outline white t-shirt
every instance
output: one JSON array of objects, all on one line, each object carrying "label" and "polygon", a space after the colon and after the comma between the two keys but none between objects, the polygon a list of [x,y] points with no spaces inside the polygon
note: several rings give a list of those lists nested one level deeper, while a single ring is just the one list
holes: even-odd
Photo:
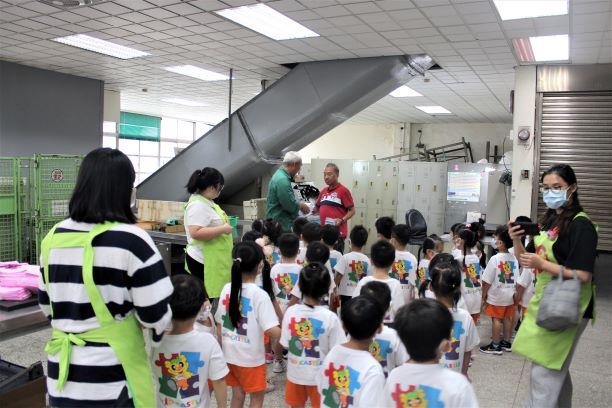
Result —
[{"label": "white t-shirt", "polygon": [[426,281],[429,277],[429,268],[430,260],[426,259],[421,259],[419,262],[416,274],[416,278],[415,285],[417,291],[418,291],[422,283]]},{"label": "white t-shirt", "polygon": [[304,385],[316,385],[316,378],[325,357],[334,346],[345,342],[346,338],[339,319],[336,314],[321,306],[313,307],[301,304],[295,304],[287,310],[283,318],[280,344],[288,350],[288,358],[287,379],[295,384]]},{"label": "white t-shirt", "polygon": [[531,268],[523,268],[523,269],[518,279],[517,284],[525,288],[520,304],[522,307],[527,307],[529,303],[535,292],[535,288],[536,278]]},{"label": "white t-shirt", "polygon": [[368,351],[350,349],[342,345],[337,345],[326,356],[317,378],[317,386],[321,399],[321,407],[336,407],[340,406],[353,407],[377,407],[381,406],[380,391],[384,386],[385,377],[381,366],[371,355]]},{"label": "white t-shirt", "polygon": [[482,281],[491,285],[487,293],[486,303],[496,306],[509,306],[514,304],[513,297],[515,290],[515,284],[518,277],[518,262],[513,254],[499,252],[490,259],[482,276]]},{"label": "white t-shirt", "polygon": [[338,293],[343,296],[352,296],[358,283],[361,279],[369,274],[370,270],[370,260],[365,254],[358,252],[350,252],[341,257],[335,267],[335,271],[342,275],[342,279],[340,282]]},{"label": "white t-shirt", "polygon": [[373,342],[370,345],[370,352],[375,359],[379,362],[384,372],[386,378],[390,371],[408,361],[409,356],[396,331],[388,326],[383,326],[382,332],[375,335]]},{"label": "white t-shirt", "polygon": [[281,257],[279,249],[272,244],[265,246],[264,251],[265,256],[266,260],[270,265],[271,267],[275,265],[281,261]]},{"label": "white t-shirt", "polygon": [[479,345],[480,339],[477,328],[471,316],[466,310],[457,308],[456,309],[450,308],[449,310],[453,317],[453,327],[451,331],[451,338],[448,352],[443,353],[440,361],[440,365],[461,373],[463,362],[465,352],[469,352]]},{"label": "white t-shirt", "polygon": [[[482,298],[481,275],[481,267],[478,256],[474,254],[470,254],[465,257],[465,266],[463,266],[462,274],[462,282],[461,286],[462,292],[468,311],[472,314],[480,313]],[[463,265],[463,256],[461,255],[456,259]]]},{"label": "white t-shirt", "polygon": [[268,294],[254,283],[246,283],[242,285],[240,306],[242,317],[239,322],[239,328],[234,328],[231,322],[229,314],[229,303],[231,287],[231,283],[227,283],[223,288],[215,318],[221,328],[222,347],[228,363],[243,367],[255,367],[265,364],[264,332],[280,324]]},{"label": "white t-shirt", "polygon": [[391,292],[391,304],[388,313],[384,319],[385,324],[393,322],[396,312],[406,303],[402,287],[399,281],[393,278],[381,279],[375,278],[372,276],[367,276],[360,280],[353,294],[353,297],[360,296],[361,288],[370,281],[377,281],[382,282],[388,285]]},{"label": "white t-shirt", "polygon": [[331,270],[333,271],[341,258],[343,257],[342,253],[336,250],[332,249],[330,249],[330,256],[329,261],[331,266]]},{"label": "white t-shirt", "polygon": [[306,262],[306,257],[307,247],[305,246],[300,246],[298,254],[296,258],[296,263],[301,266],[305,266]]},{"label": "white t-shirt", "polygon": [[396,250],[395,260],[392,266],[391,271],[389,276],[397,280],[401,283],[403,292],[404,293],[405,303],[408,303],[416,297],[416,282],[417,260],[413,254],[407,251],[400,251]]},{"label": "white t-shirt", "polygon": [[224,225],[224,221],[219,214],[215,212],[212,206],[213,202],[204,198],[204,200],[208,201],[212,204],[210,205],[200,201],[194,201],[187,205],[184,218],[184,223],[188,245],[187,248],[187,254],[195,260],[203,264],[204,262],[203,253],[201,247],[192,246],[193,240],[189,231],[189,226],[212,227]]},{"label": "white t-shirt", "polygon": [[297,285],[298,280],[302,267],[296,263],[276,263],[271,270],[271,277],[273,284],[273,290],[280,307],[283,312],[286,310],[290,301],[293,288]]},{"label": "white t-shirt", "polygon": [[224,378],[229,371],[219,344],[213,336],[209,334],[195,330],[181,335],[172,335],[166,334],[158,347],[152,349],[151,356],[151,364],[156,388],[157,402],[157,407],[209,407],[211,402],[210,393],[207,383],[208,379],[215,381]]},{"label": "white t-shirt", "polygon": [[478,408],[479,404],[472,386],[465,376],[434,364],[417,364],[407,363],[391,371],[386,383],[384,393],[384,406],[389,408],[419,406],[453,408]]}]

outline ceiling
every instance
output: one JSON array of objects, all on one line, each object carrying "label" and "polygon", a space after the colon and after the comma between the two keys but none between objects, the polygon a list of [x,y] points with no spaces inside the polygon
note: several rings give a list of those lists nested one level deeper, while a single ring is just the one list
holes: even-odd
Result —
[{"label": "ceiling", "polygon": [[[221,73],[234,69],[233,110],[258,94],[261,79],[274,81],[288,71],[281,64],[307,61],[422,53],[430,54],[443,69],[428,72],[425,78],[415,78],[408,85],[425,96],[413,98],[395,98],[388,96],[351,119],[357,123],[411,122],[416,123],[475,122],[493,123],[510,122],[509,101],[517,62],[510,39],[538,35],[570,34],[570,57],[573,64],[612,63],[612,0],[570,0],[570,15],[502,22],[490,0],[289,0],[261,1],[318,33],[320,37],[295,40],[275,41],[213,14],[215,10],[256,3],[256,0],[118,0],[66,11],[32,0],[0,0],[0,59],[61,72],[104,80],[106,89],[121,91],[121,109],[215,123],[227,116],[228,81],[207,82],[164,71],[165,66],[191,64]],[[82,33],[149,52],[149,57],[122,60],[82,50],[54,42],[50,38]],[[431,116],[416,109],[413,105],[441,105],[453,112],[454,116]],[[167,97],[178,97],[207,103],[206,107],[195,108],[162,102]]]}]

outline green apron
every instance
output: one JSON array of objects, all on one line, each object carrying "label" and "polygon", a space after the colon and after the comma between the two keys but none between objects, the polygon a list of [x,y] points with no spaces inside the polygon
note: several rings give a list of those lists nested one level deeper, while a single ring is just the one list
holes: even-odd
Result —
[{"label": "green apron", "polygon": [[[190,245],[202,249],[204,261],[204,285],[209,298],[218,298],[225,284],[231,282],[231,276],[233,239],[231,234],[222,234],[208,241],[201,241],[193,239]],[[194,202],[198,201],[204,203],[212,208],[221,218],[226,223],[230,222],[227,215],[218,205],[211,201],[206,199],[198,194],[194,194],[190,199],[185,207],[186,208]],[[185,210],[185,224],[189,225],[189,221],[187,218],[187,213]],[[185,271],[190,272],[186,262],[185,264]]]},{"label": "green apron", "polygon": [[[108,230],[119,223],[96,224],[89,233],[78,233],[70,232],[54,235],[57,225],[53,227],[42,242],[42,251],[44,258],[44,273],[46,289],[50,299],[49,284],[49,254],[51,249],[58,248],[84,248],[82,271],[84,285],[96,316],[100,324],[100,328],[81,333],[66,333],[55,328],[52,332],[52,339],[46,344],[45,351],[52,356],[60,352],[57,389],[61,390],[67,381],[71,355],[72,345],[85,346],[86,342],[104,343],[109,344],[117,356],[125,373],[129,391],[137,408],[147,408],[155,406],[155,393],[141,326],[133,313],[121,321],[116,321],[109,311],[93,279],[94,250],[91,243],[95,237]],[[51,317],[53,312],[51,307]]]},{"label": "green apron", "polygon": [[[525,317],[516,336],[511,350],[548,369],[560,370],[564,363],[572,347],[576,333],[577,327],[570,328],[558,331],[551,331],[536,325],[536,318],[544,289],[554,276],[548,272],[535,270],[537,278],[534,295],[529,303]],[[558,264],[553,251],[553,246],[558,237],[554,229],[550,231],[542,231],[534,239],[537,254],[550,262]],[[584,315],[589,303],[594,296],[594,284],[590,281],[581,286],[580,305],[581,315]],[[579,212],[576,217],[589,217],[583,212]]]}]

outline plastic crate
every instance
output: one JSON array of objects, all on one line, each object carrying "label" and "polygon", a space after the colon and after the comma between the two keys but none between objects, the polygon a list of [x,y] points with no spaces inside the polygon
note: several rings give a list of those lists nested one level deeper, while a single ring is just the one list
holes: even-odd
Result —
[{"label": "plastic crate", "polygon": [[17,211],[16,164],[15,158],[0,158],[0,261],[13,261],[18,259],[18,245],[19,237],[18,232]]}]

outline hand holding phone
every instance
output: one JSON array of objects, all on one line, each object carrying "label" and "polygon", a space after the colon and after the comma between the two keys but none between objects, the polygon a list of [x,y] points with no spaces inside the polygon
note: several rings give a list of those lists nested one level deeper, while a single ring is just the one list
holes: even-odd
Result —
[{"label": "hand holding phone", "polygon": [[540,229],[538,224],[536,223],[524,222],[514,222],[510,224],[514,227],[515,226],[519,226],[521,231],[522,230],[524,234],[532,236],[535,236],[540,234]]}]

